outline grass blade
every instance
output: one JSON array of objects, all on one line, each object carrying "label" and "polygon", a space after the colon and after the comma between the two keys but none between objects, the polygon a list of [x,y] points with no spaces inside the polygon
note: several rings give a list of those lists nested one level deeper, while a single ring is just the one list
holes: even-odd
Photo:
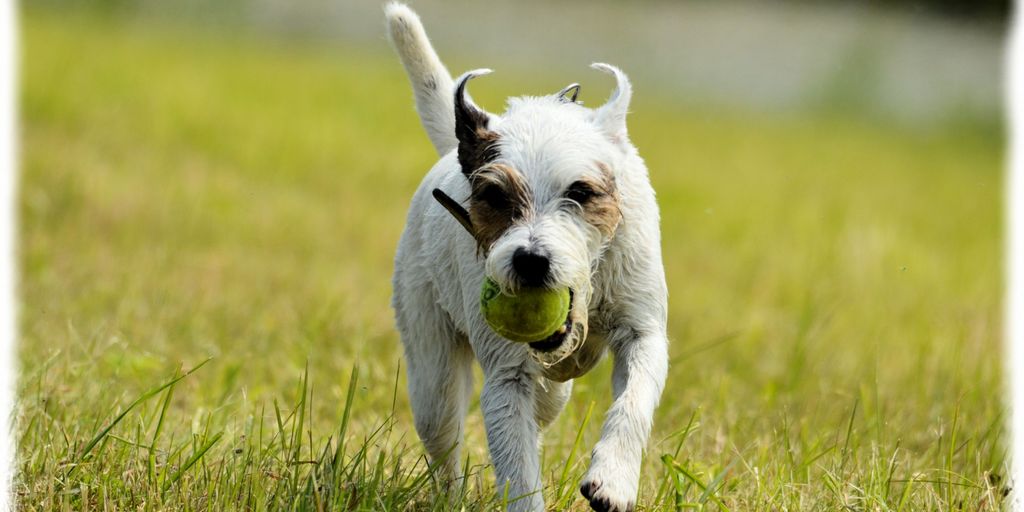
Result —
[{"label": "grass blade", "polygon": [[582,440],[583,434],[588,424],[595,406],[597,402],[591,401],[581,424],[577,432],[569,454],[564,464],[562,472],[560,476],[557,496],[559,504],[567,497],[563,495],[565,483],[569,480],[569,471]]},{"label": "grass blade", "polygon": [[[105,438],[109,432],[125,418],[127,414],[140,404],[187,377],[213,359],[208,358],[182,375],[178,376],[163,384],[144,393],[135,400],[111,422],[94,436],[85,446],[80,453],[77,460],[79,463],[85,460],[90,454],[97,444]],[[74,473],[79,464],[75,464],[70,469],[67,476],[69,477]]]},{"label": "grass blade", "polygon": [[161,490],[161,495],[165,494],[170,487],[180,480],[185,473],[202,458],[205,453],[211,448],[221,439],[223,432],[219,432],[211,438],[200,448],[196,451],[187,460],[174,474],[170,479],[165,481]]},{"label": "grass blade", "polygon": [[[148,460],[148,464],[149,476],[151,483],[156,484],[156,448],[158,440],[162,431],[166,414],[173,394],[174,386],[172,383],[167,389],[162,403],[155,430],[151,439]],[[175,372],[176,378],[181,370],[180,366]]]}]

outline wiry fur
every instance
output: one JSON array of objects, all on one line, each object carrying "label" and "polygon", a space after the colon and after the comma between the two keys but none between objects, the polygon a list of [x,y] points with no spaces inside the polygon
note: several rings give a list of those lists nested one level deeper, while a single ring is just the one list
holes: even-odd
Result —
[{"label": "wiry fur", "polygon": [[[616,76],[617,90],[606,104],[593,111],[557,95],[511,99],[505,114],[457,115],[459,89],[480,72],[468,74],[453,82],[429,43],[416,15],[402,4],[390,4],[385,10],[391,37],[411,80],[421,121],[441,156],[415,193],[395,260],[393,307],[406,356],[410,397],[418,432],[433,462],[446,478],[457,478],[464,420],[472,389],[472,360],[480,361],[485,380],[480,402],[500,494],[508,489],[511,510],[544,511],[538,450],[540,430],[557,416],[569,398],[573,378],[592,368],[606,348],[614,354],[613,401],[580,490],[595,510],[631,510],[635,503],[642,456],[667,371],[667,295],[660,250],[659,213],[645,165],[628,138],[625,121],[632,89],[620,70],[602,63],[593,66]],[[567,286],[575,292],[566,360],[549,364],[528,346],[500,338],[486,325],[480,313],[479,294],[485,274],[509,292],[523,285],[511,262],[517,249],[541,250],[550,256],[549,286]],[[523,189],[513,192],[522,209],[505,217],[481,204],[482,179]],[[431,195],[436,188],[470,209],[473,233],[468,232]],[[468,159],[480,134],[490,137],[487,156]],[[568,190],[581,186],[597,195],[573,196]]]}]

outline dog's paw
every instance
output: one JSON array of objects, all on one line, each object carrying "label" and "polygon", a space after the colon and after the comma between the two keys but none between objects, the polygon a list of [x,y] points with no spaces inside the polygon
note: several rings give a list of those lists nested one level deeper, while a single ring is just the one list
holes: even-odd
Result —
[{"label": "dog's paw", "polygon": [[610,472],[596,472],[592,467],[580,487],[580,492],[589,502],[592,509],[599,512],[630,512],[634,510],[637,491],[635,484],[630,484],[628,478],[623,478],[624,475],[616,475]]}]

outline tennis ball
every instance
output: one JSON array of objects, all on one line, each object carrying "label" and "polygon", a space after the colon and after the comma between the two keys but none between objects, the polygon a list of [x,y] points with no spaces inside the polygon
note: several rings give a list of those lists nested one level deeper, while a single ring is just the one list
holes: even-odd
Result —
[{"label": "tennis ball", "polygon": [[481,311],[486,322],[499,335],[512,341],[525,343],[543,340],[556,332],[565,321],[569,313],[570,297],[568,288],[553,289],[529,287],[520,288],[514,295],[504,294],[493,280],[485,278],[481,293]]}]

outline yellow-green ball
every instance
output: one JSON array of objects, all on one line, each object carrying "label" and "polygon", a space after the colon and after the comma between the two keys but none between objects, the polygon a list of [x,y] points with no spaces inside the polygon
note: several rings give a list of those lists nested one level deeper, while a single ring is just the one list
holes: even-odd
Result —
[{"label": "yellow-green ball", "polygon": [[555,333],[565,321],[569,313],[570,299],[568,288],[554,289],[526,287],[520,289],[513,295],[503,294],[497,284],[489,278],[485,278],[481,293],[481,311],[486,322],[498,335],[515,342],[533,342],[542,340]]}]

